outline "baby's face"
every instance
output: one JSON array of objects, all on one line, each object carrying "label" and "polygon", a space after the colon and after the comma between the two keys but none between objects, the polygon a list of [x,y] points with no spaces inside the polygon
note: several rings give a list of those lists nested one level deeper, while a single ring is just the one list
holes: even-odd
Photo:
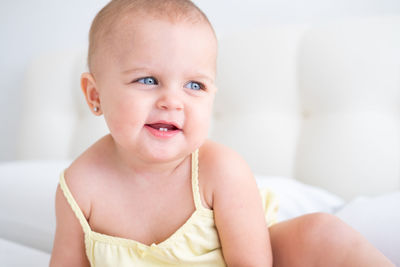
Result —
[{"label": "baby's face", "polygon": [[98,57],[96,69],[94,76],[100,100],[100,106],[112,135],[118,146],[129,151],[134,151],[144,159],[161,161],[182,156],[192,151],[203,143],[207,136],[212,109],[213,101],[216,89],[215,84],[217,43],[214,34],[207,23],[178,22],[174,23],[160,19],[136,18],[127,23],[121,23],[108,46],[103,49],[104,55]]}]

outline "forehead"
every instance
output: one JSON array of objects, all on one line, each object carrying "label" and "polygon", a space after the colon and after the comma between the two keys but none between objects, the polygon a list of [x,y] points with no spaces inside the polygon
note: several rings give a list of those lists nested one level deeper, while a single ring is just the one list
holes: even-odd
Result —
[{"label": "forehead", "polygon": [[165,19],[140,16],[122,18],[116,25],[111,33],[108,37],[105,53],[114,61],[118,62],[121,67],[128,65],[134,60],[138,61],[142,60],[148,62],[165,59],[165,60],[172,59],[184,60],[183,55],[190,57],[190,60],[198,61],[199,64],[216,60],[217,46],[217,42],[213,31],[210,25],[204,21],[195,21],[197,22],[183,20],[177,21],[172,21]]}]

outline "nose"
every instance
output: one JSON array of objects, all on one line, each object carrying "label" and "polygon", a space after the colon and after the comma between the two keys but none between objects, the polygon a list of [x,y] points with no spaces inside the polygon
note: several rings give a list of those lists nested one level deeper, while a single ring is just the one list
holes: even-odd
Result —
[{"label": "nose", "polygon": [[164,110],[183,110],[184,105],[182,100],[178,93],[172,91],[175,91],[173,90],[169,90],[167,89],[161,94],[157,100],[156,104],[157,108]]}]

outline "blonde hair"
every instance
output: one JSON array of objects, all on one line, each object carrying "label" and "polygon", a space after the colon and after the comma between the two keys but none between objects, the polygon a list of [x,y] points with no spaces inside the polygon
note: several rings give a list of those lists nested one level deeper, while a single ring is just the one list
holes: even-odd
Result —
[{"label": "blonde hair", "polygon": [[128,16],[139,15],[151,16],[153,18],[157,18],[166,19],[172,22],[181,21],[188,21],[193,23],[202,22],[206,22],[210,27],[215,35],[213,28],[206,15],[190,0],[112,0],[97,13],[92,23],[89,34],[89,45],[87,63],[90,71],[92,68],[92,63],[95,53],[99,46],[112,31],[118,21]]}]

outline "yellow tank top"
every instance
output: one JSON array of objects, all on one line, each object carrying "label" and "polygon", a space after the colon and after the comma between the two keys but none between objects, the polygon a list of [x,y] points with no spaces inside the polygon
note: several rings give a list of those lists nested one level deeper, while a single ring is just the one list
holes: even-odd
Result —
[{"label": "yellow tank top", "polygon": [[[92,267],[119,266],[119,267],[132,266],[226,266],[222,253],[217,230],[214,221],[214,217],[213,210],[204,207],[201,202],[198,180],[198,149],[192,154],[191,167],[192,188],[195,206],[195,210],[188,220],[174,233],[163,242],[149,246],[134,240],[111,236],[99,233],[92,230],[81,210],[74,199],[65,181],[63,172],[60,178],[60,186],[67,200],[79,221],[83,229],[85,240],[86,254]],[[267,190],[260,191],[267,220],[268,226],[272,225],[275,221],[277,210],[277,203],[272,193]]]}]

